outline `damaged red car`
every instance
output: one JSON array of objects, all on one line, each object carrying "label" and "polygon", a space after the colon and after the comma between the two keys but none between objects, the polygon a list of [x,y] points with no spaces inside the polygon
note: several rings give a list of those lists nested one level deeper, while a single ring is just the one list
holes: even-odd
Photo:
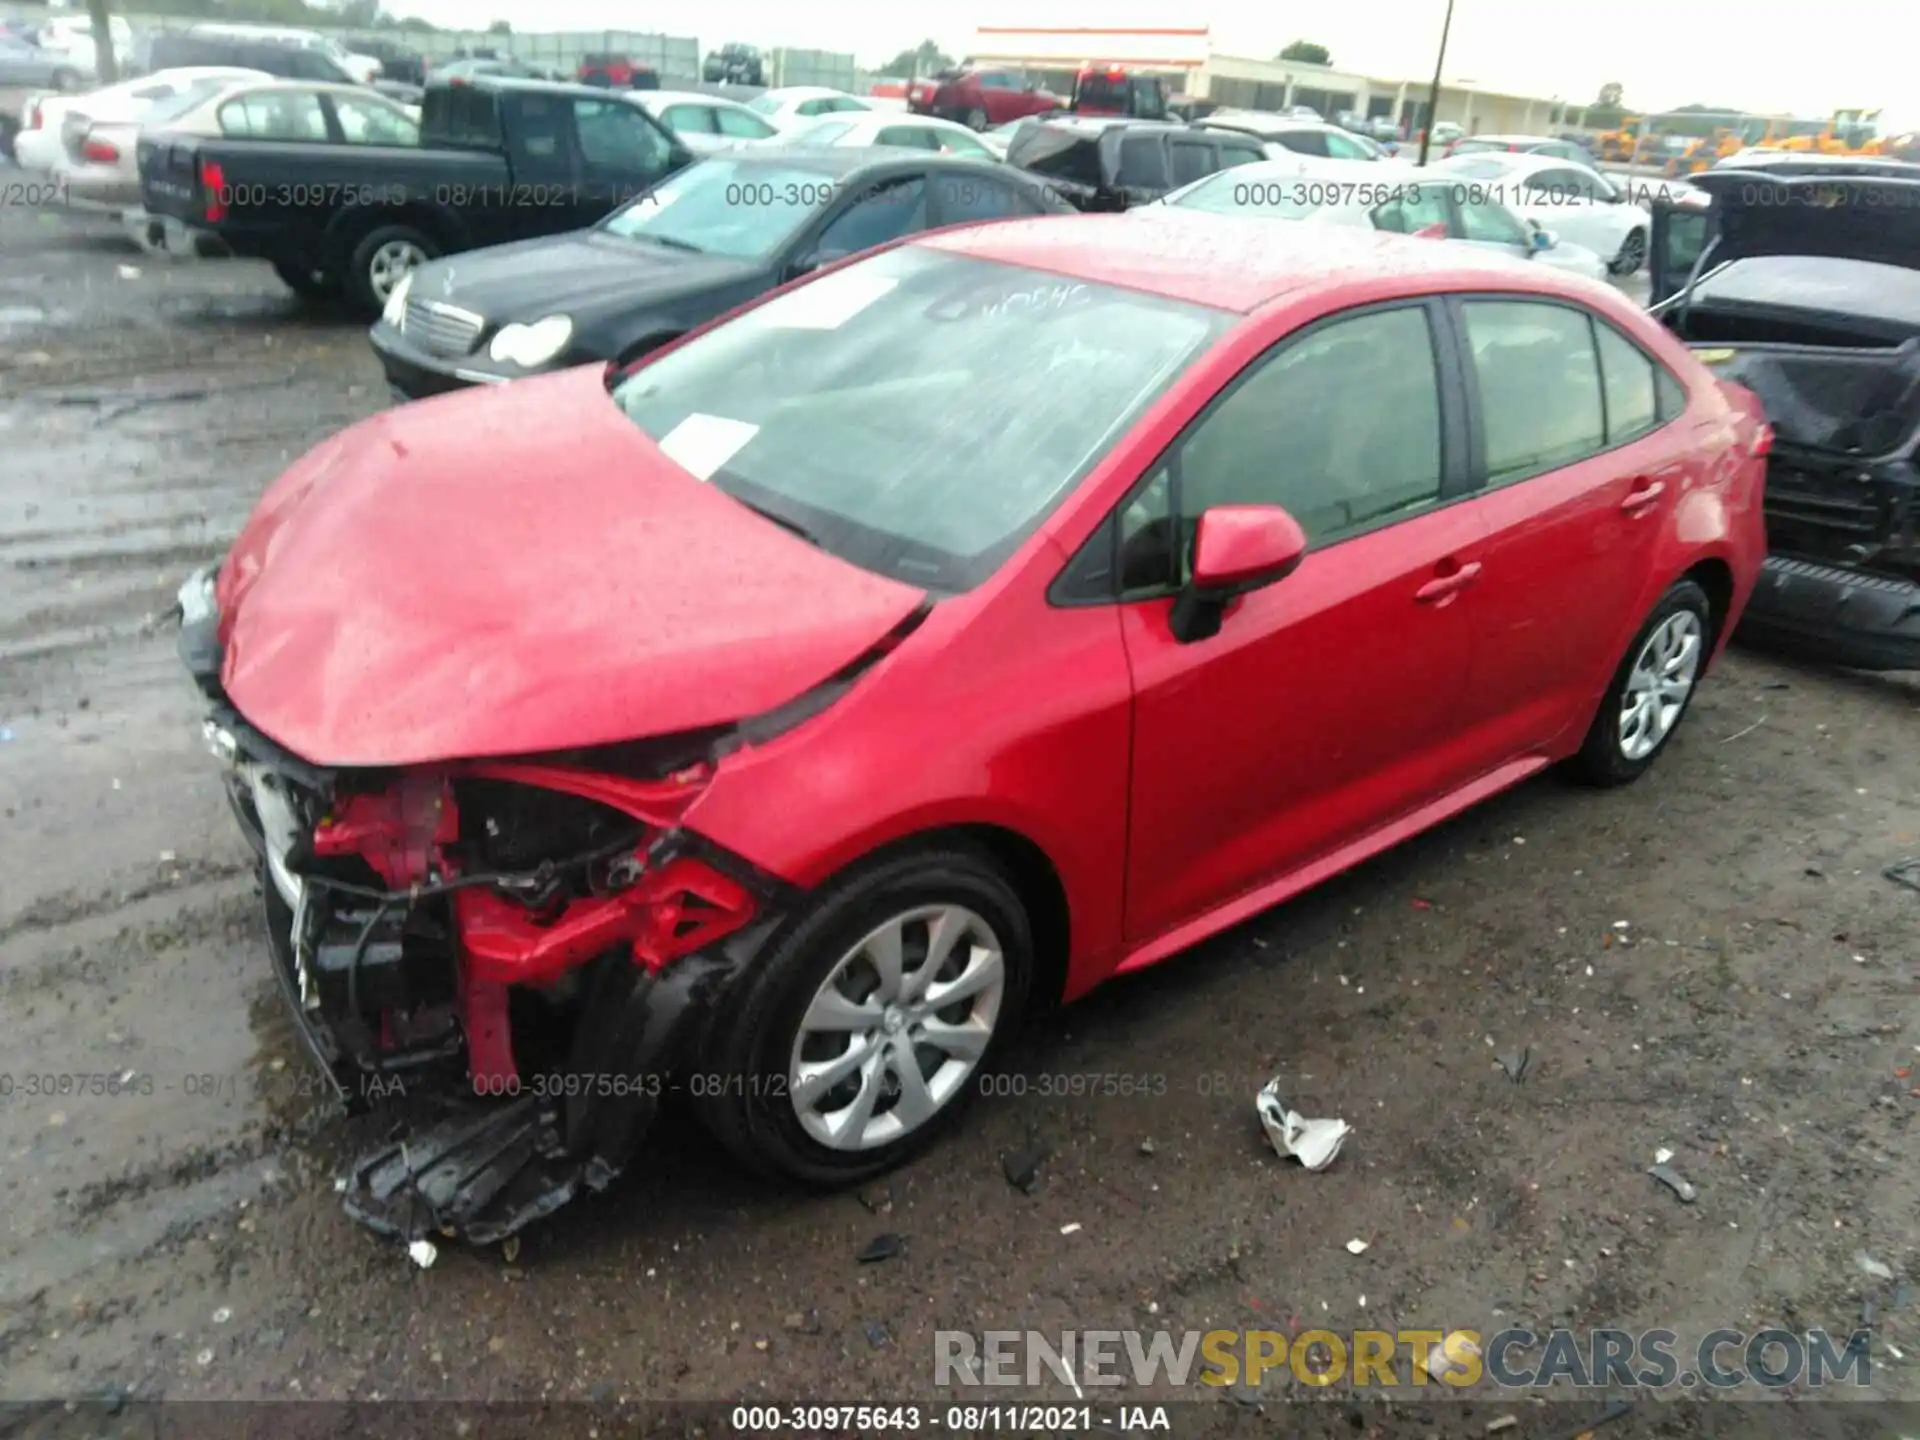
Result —
[{"label": "damaged red car", "polygon": [[1180,213],[1009,222],[924,236],[815,273],[621,371],[585,368],[387,410],[309,452],[268,491],[221,565],[182,588],[182,655],[209,700],[206,736],[261,867],[273,970],[307,1047],[350,1105],[388,1097],[454,1102],[347,1177],[350,1212],[385,1234],[498,1238],[621,1172],[664,1099],[682,1094],[725,1148],[751,1166],[819,1185],[859,1181],[900,1162],[952,1120],[1021,1015],[1162,959],[1558,761],[1605,785],[1636,779],[1661,752],[1750,592],[1765,547],[1759,507],[1768,431],[1755,401],[1606,287],[1444,245]]}]

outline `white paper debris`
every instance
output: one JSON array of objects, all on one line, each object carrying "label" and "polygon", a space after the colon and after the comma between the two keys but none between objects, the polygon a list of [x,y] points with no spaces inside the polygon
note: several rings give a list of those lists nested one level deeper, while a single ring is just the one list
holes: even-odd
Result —
[{"label": "white paper debris", "polygon": [[122,264],[117,267],[119,278],[126,280],[134,280],[140,277],[141,271],[139,267],[126,264]]},{"label": "white paper debris", "polygon": [[861,273],[856,269],[827,276],[792,291],[756,312],[760,324],[773,329],[835,330],[895,289],[898,280]]},{"label": "white paper debris", "polygon": [[1080,1223],[1076,1222],[1072,1222],[1059,1228],[1062,1235],[1069,1235],[1080,1231],[1082,1227]]},{"label": "white paper debris", "polygon": [[1656,1150],[1654,1160],[1655,1165],[1663,1165],[1672,1160],[1674,1153],[1671,1149],[1663,1147]]},{"label": "white paper debris", "polygon": [[1346,1248],[1348,1252],[1356,1256],[1365,1252],[1370,1246],[1363,1240],[1356,1238],[1347,1242]]},{"label": "white paper debris", "polygon": [[1888,1281],[1894,1279],[1894,1271],[1888,1266],[1863,1250],[1858,1252],[1855,1257],[1856,1264],[1862,1273],[1876,1279]]},{"label": "white paper debris", "polygon": [[1279,1082],[1276,1078],[1264,1086],[1257,1097],[1256,1108],[1263,1128],[1277,1152],[1284,1157],[1297,1158],[1308,1170],[1321,1171],[1334,1161],[1352,1128],[1341,1119],[1308,1119],[1287,1108],[1279,1098]]},{"label": "white paper debris", "polygon": [[1481,1348],[1463,1333],[1455,1332],[1442,1341],[1429,1347],[1426,1359],[1426,1370],[1429,1377],[1438,1379],[1453,1371],[1465,1371],[1468,1359],[1482,1356]]},{"label": "white paper debris", "polygon": [[213,1312],[213,1323],[221,1325],[227,1324],[232,1319],[232,1310],[228,1307],[220,1307]]},{"label": "white paper debris", "polygon": [[757,425],[697,412],[688,415],[658,443],[661,451],[699,480],[706,481],[749,443],[759,431]]},{"label": "white paper debris", "polygon": [[411,1243],[408,1248],[409,1257],[421,1268],[430,1268],[437,1259],[437,1247],[430,1241],[422,1239]]}]

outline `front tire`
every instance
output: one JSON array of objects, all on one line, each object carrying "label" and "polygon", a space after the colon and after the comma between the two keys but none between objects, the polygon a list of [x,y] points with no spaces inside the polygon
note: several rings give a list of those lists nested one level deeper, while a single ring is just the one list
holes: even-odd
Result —
[{"label": "front tire", "polygon": [[1627,650],[1571,769],[1576,777],[1592,785],[1609,788],[1633,782],[1652,765],[1682,721],[1704,671],[1714,631],[1711,605],[1704,591],[1691,580],[1680,580],[1663,596]]},{"label": "front tire", "polygon": [[825,1188],[855,1184],[893,1168],[924,1148],[958,1118],[984,1070],[1025,1008],[1034,967],[1030,921],[1007,878],[988,859],[967,849],[944,847],[897,855],[837,884],[755,964],[686,1081],[700,1120],[735,1159],[751,1170]]},{"label": "front tire", "polygon": [[976,107],[966,111],[963,123],[974,132],[982,132],[988,127],[988,117],[984,109]]},{"label": "front tire", "polygon": [[392,290],[406,272],[440,254],[439,245],[421,231],[405,225],[382,225],[369,232],[355,246],[350,260],[346,283],[346,293],[357,309],[370,316],[379,314]]}]

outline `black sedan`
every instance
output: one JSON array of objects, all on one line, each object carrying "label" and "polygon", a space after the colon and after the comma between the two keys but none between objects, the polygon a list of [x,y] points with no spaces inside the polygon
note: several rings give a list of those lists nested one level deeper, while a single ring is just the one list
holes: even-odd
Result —
[{"label": "black sedan", "polygon": [[689,167],[586,230],[471,251],[420,265],[397,288],[369,336],[398,401],[585,363],[632,360],[804,273],[910,233],[955,224],[1073,212],[1042,181],[994,162],[886,147],[821,149],[771,147],[731,150]]}]

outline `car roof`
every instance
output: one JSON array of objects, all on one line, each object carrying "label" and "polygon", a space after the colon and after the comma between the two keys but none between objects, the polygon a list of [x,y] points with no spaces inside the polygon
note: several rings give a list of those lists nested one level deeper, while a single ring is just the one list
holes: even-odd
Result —
[{"label": "car roof", "polygon": [[1570,143],[1556,141],[1553,137],[1547,136],[1516,134],[1476,134],[1464,137],[1467,141],[1506,144],[1531,144]]},{"label": "car roof", "polygon": [[[859,147],[797,144],[746,148],[726,151],[725,162],[750,168],[759,167],[805,168],[842,177],[854,177],[869,169],[884,170],[928,167],[1005,173],[1008,168],[997,161],[906,147]],[[1016,172],[1016,177],[1032,179],[1023,172]]]},{"label": "car roof", "polygon": [[795,99],[815,98],[825,96],[846,96],[857,99],[863,97],[853,96],[847,92],[824,86],[787,86],[764,90],[760,98]]},{"label": "car roof", "polygon": [[1197,128],[1176,120],[1155,120],[1134,117],[1074,114],[1046,115],[1030,117],[1036,124],[1052,129],[1097,134],[1119,127],[1168,131],[1176,130],[1185,131]]},{"label": "car roof", "polygon": [[1498,152],[1457,154],[1433,163],[1443,166],[1496,163],[1509,171],[1521,173],[1534,173],[1552,169],[1593,170],[1592,166],[1572,158],[1549,155],[1540,155],[1523,152],[1496,151]]},{"label": "car roof", "polygon": [[1216,123],[1224,127],[1233,126],[1237,122],[1278,130],[1298,131],[1305,130],[1325,130],[1337,128],[1324,121],[1279,113],[1236,109],[1223,109],[1209,114],[1196,123],[1203,126]]},{"label": "car roof", "polygon": [[993,225],[930,233],[909,243],[1246,314],[1282,296],[1394,273],[1441,282],[1440,288],[1470,289],[1483,284],[1489,272],[1526,280],[1526,286],[1541,293],[1583,293],[1578,280],[1529,266],[1503,254],[1375,231],[1364,237],[1351,228],[1299,223],[1254,224],[1246,218],[1156,206],[1116,215],[1083,215],[997,221]]},{"label": "car roof", "polygon": [[692,104],[738,109],[747,109],[742,103],[733,99],[704,92],[661,89],[631,92],[645,105]]},{"label": "car roof", "polygon": [[[508,91],[534,91],[574,96],[604,101],[611,98],[639,106],[641,97],[652,92],[611,90],[567,81],[554,81],[480,71],[458,77],[461,87]],[[452,76],[438,81],[439,88],[449,88]],[[436,81],[430,75],[428,88],[434,88]]]}]

